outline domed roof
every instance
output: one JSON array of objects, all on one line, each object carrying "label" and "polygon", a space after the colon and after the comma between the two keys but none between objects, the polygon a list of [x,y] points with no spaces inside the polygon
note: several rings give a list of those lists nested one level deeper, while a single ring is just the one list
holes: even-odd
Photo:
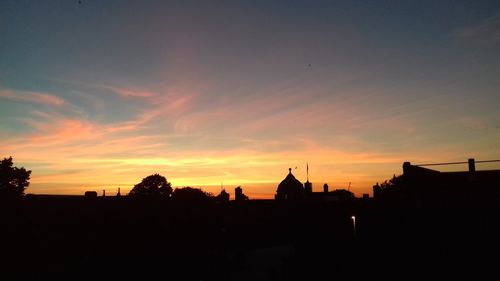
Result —
[{"label": "domed roof", "polygon": [[288,199],[296,198],[300,196],[302,193],[304,188],[301,182],[295,178],[293,174],[291,173],[291,169],[290,167],[289,172],[289,173],[282,182],[278,185],[277,192],[277,196],[281,198]]}]

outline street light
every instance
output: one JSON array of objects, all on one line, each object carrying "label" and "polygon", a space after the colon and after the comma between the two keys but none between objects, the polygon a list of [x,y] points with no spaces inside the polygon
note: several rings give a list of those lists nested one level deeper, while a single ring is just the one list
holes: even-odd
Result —
[{"label": "street light", "polygon": [[351,217],[351,219],[353,223],[353,234],[355,237],[356,233],[356,218],[353,214]]}]

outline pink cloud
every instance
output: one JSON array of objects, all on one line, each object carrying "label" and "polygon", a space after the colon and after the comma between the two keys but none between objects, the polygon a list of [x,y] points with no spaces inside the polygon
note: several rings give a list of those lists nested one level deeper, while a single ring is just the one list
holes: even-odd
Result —
[{"label": "pink cloud", "polygon": [[43,125],[42,131],[45,133],[33,136],[29,138],[32,144],[41,144],[45,145],[64,144],[74,140],[90,139],[99,134],[99,133],[93,125],[89,123],[74,119],[68,119],[64,120],[60,120],[57,124],[49,124]]},{"label": "pink cloud", "polygon": [[182,111],[186,109],[192,98],[192,96],[183,96],[179,97],[171,99],[169,104],[168,105],[168,109],[171,110],[178,111]]},{"label": "pink cloud", "polygon": [[148,91],[132,89],[123,88],[111,86],[105,86],[104,88],[108,89],[119,95],[123,97],[131,97],[144,98],[155,97],[156,95],[155,93]]},{"label": "pink cloud", "polygon": [[73,86],[81,86],[88,87],[100,90],[106,90],[111,92],[122,97],[133,98],[145,98],[156,97],[157,93],[136,88],[120,86],[115,86],[112,84],[102,84],[98,83],[70,80],[58,79],[54,79],[53,81],[61,83],[69,84]]},{"label": "pink cloud", "polygon": [[16,138],[0,143],[6,150],[18,151],[14,155],[23,155],[19,152],[29,152],[30,157],[37,155],[51,155],[50,158],[67,157],[65,156],[79,157],[87,155],[105,155],[127,151],[129,153],[149,153],[159,146],[155,135],[138,135],[130,134],[142,130],[159,113],[155,111],[147,111],[128,121],[108,124],[101,124],[76,117],[69,118],[53,112],[49,112],[33,111],[31,117],[22,118],[21,121],[30,126],[35,131],[20,138]]},{"label": "pink cloud", "polygon": [[45,93],[39,92],[14,91],[14,90],[0,90],[0,97],[9,99],[13,100],[33,102],[34,103],[50,105],[59,107],[65,104],[64,100],[56,96]]},{"label": "pink cloud", "polygon": [[116,133],[126,131],[135,131],[140,129],[147,125],[150,121],[161,114],[161,111],[153,109],[144,112],[138,115],[135,119],[128,121],[116,123],[111,124],[103,126],[102,130],[107,133]]}]

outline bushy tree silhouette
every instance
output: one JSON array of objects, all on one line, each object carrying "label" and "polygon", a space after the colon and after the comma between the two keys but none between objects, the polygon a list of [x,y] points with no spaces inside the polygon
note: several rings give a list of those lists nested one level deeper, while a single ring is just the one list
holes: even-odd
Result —
[{"label": "bushy tree silhouette", "polygon": [[224,190],[222,190],[219,195],[218,194],[215,198],[217,202],[221,203],[225,203],[229,202],[230,198],[230,194],[228,193]]},{"label": "bushy tree silhouette", "polygon": [[388,181],[386,180],[381,184],[380,185],[381,190],[382,188],[382,192],[392,192],[398,188],[401,188],[404,184],[404,180],[403,175],[398,175],[400,176],[393,175],[393,178]]},{"label": "bushy tree silhouette", "polygon": [[0,197],[17,197],[23,195],[25,189],[29,184],[29,182],[31,171],[27,171],[24,167],[18,168],[13,165],[13,161],[12,157],[2,159],[0,162]]},{"label": "bushy tree silhouette", "polygon": [[185,187],[183,188],[177,188],[173,191],[172,196],[172,200],[176,201],[193,202],[201,202],[206,201],[214,196],[211,194],[203,191],[203,190],[196,188],[189,187]]},{"label": "bushy tree silhouette", "polygon": [[340,199],[338,200],[351,200],[355,198],[354,193],[348,190],[344,189],[336,189],[329,193],[336,196]]},{"label": "bushy tree silhouette", "polygon": [[384,198],[386,200],[391,200],[395,201],[402,200],[406,196],[408,191],[405,184],[405,178],[403,174],[398,176],[394,175],[390,180],[386,180],[380,184],[378,182],[374,187],[374,193],[376,189],[377,196]]},{"label": "bushy tree silhouette", "polygon": [[171,183],[164,177],[158,174],[154,174],[145,178],[138,184],[136,184],[130,192],[129,195],[134,196],[163,196],[168,197],[172,194],[172,190]]}]

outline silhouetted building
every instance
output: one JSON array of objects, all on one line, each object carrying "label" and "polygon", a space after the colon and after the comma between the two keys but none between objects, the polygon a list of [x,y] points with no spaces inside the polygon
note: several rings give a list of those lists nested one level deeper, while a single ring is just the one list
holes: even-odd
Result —
[{"label": "silhouetted building", "polygon": [[248,196],[246,196],[243,192],[242,188],[239,186],[235,188],[235,201],[243,201],[248,200]]},{"label": "silhouetted building", "polygon": [[291,172],[291,168],[289,168],[289,174],[285,178],[278,186],[275,198],[277,200],[289,201],[290,200],[299,200],[303,198],[304,192],[304,188],[301,182],[295,178]]},{"label": "silhouetted building", "polygon": [[427,165],[413,165],[409,162],[404,162],[403,167],[402,184],[398,188],[402,194],[402,198],[414,206],[421,207],[477,207],[494,206],[500,202],[500,170],[487,170],[477,171],[475,165],[476,163],[474,159],[469,159],[468,162],[435,164],[430,165],[441,165],[467,163],[469,171],[446,172],[442,172],[422,167]]},{"label": "silhouetted building", "polygon": [[119,197],[121,196],[120,189],[119,187],[118,190],[118,191],[116,196]]},{"label": "silhouetted building", "polygon": [[97,198],[97,192],[95,191],[86,191],[84,194],[85,197],[88,198]]},{"label": "silhouetted building", "polygon": [[307,180],[304,184],[304,190],[306,195],[307,193],[307,195],[312,193],[313,192],[312,189],[312,183],[308,181]]},{"label": "silhouetted building", "polygon": [[324,185],[323,192],[313,192],[310,197],[311,199],[316,201],[333,202],[346,202],[351,201],[355,198],[354,193],[353,193],[348,190],[344,189],[337,189],[332,191],[328,191],[329,186],[325,183]]}]

